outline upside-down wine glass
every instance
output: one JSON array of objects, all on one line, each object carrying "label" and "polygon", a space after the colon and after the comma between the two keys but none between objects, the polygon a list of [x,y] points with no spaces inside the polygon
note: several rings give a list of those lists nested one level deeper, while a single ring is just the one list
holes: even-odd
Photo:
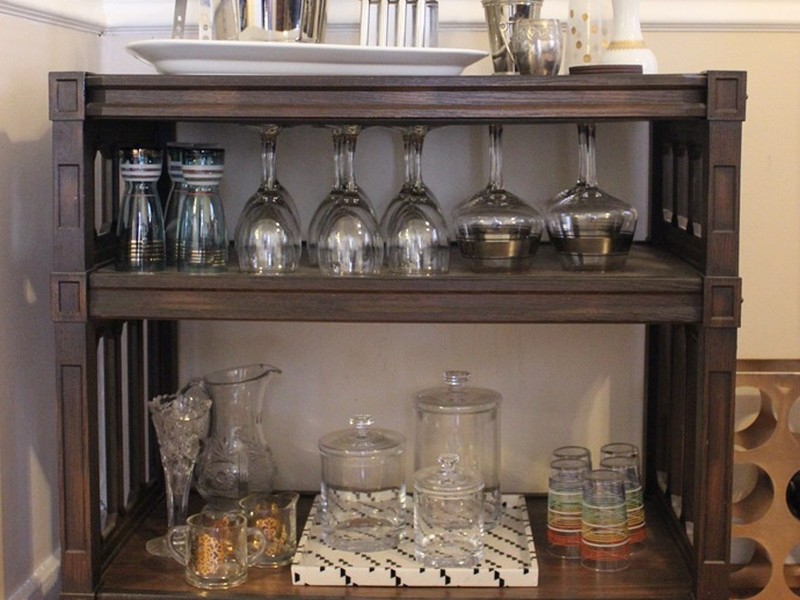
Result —
[{"label": "upside-down wine glass", "polygon": [[536,253],[544,227],[544,220],[539,212],[519,197],[504,188],[502,178],[502,125],[493,123],[489,126],[490,142],[490,176],[488,186],[456,207],[453,214],[459,249],[475,271],[514,271],[527,269]]},{"label": "upside-down wine glass", "polygon": [[595,124],[580,123],[578,127],[579,141],[579,160],[580,176],[576,185],[558,195],[546,205],[547,230],[564,270],[581,271],[609,271],[623,268],[631,247],[637,222],[637,212],[633,207],[601,189],[598,185],[596,171]]},{"label": "upside-down wine glass", "polygon": [[382,218],[381,227],[385,240],[389,271],[394,273],[410,275],[428,275],[448,272],[450,253],[447,226],[436,197],[422,180],[422,151],[424,140],[429,128],[424,124],[402,128],[405,168],[405,181],[398,195],[391,201]]},{"label": "upside-down wine glass", "polygon": [[240,270],[247,273],[270,275],[292,272],[299,266],[301,252],[301,230],[296,206],[289,192],[278,182],[276,174],[276,145],[280,127],[270,124],[259,128],[261,141],[262,181],[257,191],[245,203],[237,223],[234,237]]},{"label": "upside-down wine glass", "polygon": [[344,179],[343,168],[343,149],[344,129],[339,126],[330,126],[334,149],[333,153],[334,165],[334,183],[331,189],[316,209],[309,223],[306,242],[309,266],[318,266],[318,246],[320,226],[334,201],[342,195]]},{"label": "upside-down wine glass", "polygon": [[356,143],[361,127],[357,125],[348,125],[343,128],[343,172],[345,176],[342,194],[335,198],[320,225],[320,231],[318,239],[318,257],[320,270],[327,275],[340,276],[360,276],[380,273],[383,257],[383,241],[377,219],[369,199],[357,184],[355,179],[354,162]]}]

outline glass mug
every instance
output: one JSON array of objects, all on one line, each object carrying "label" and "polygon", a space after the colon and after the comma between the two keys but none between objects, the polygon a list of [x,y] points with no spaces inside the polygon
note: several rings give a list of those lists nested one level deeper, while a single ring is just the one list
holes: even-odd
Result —
[{"label": "glass mug", "polygon": [[299,493],[286,491],[272,494],[255,493],[248,496],[239,501],[239,505],[248,520],[248,525],[258,529],[264,534],[266,543],[265,550],[254,566],[259,567],[278,567],[286,565],[291,562],[297,547],[297,503],[299,499]]},{"label": "glass mug", "polygon": [[168,533],[168,544],[174,558],[185,566],[185,579],[189,584],[202,589],[226,589],[237,586],[245,582],[247,578],[248,567],[254,565],[262,555],[266,546],[264,534],[256,528],[248,528],[245,516],[238,512],[200,512],[189,517],[185,526],[175,527]]}]

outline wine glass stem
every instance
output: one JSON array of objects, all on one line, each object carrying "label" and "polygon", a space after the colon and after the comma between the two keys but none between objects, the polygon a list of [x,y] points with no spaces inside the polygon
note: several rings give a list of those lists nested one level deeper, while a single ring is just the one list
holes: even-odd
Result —
[{"label": "wine glass stem", "polygon": [[262,131],[261,136],[262,180],[265,187],[269,189],[274,189],[276,185],[276,142],[278,131],[278,126],[267,126]]},{"label": "wine glass stem", "polygon": [[579,143],[579,165],[580,171],[579,182],[590,187],[597,187],[596,161],[595,140],[595,124],[582,123],[578,125]]},{"label": "wine glass stem", "polygon": [[423,187],[422,172],[422,151],[425,135],[425,130],[417,129],[413,138],[411,153],[411,159],[412,179],[415,189],[420,189]]},{"label": "wine glass stem", "polygon": [[406,164],[406,185],[412,188],[418,190],[423,187],[422,172],[422,150],[427,129],[423,126],[415,126],[407,129],[404,138],[404,152]]},{"label": "wine glass stem", "polygon": [[334,161],[334,182],[333,189],[340,190],[343,188],[345,177],[344,171],[343,144],[344,133],[342,129],[337,127],[332,130],[332,136],[334,151],[333,157]]},{"label": "wine glass stem", "polygon": [[410,189],[413,187],[414,182],[413,165],[412,167],[413,158],[412,154],[413,138],[413,131],[410,127],[403,131],[404,166],[404,182],[403,187]]},{"label": "wine glass stem", "polygon": [[502,189],[503,185],[502,174],[502,140],[503,126],[499,124],[489,124],[490,146],[490,174],[489,185],[490,189],[495,190]]},{"label": "wine glass stem", "polygon": [[353,192],[357,191],[357,185],[355,175],[354,162],[357,139],[360,132],[360,126],[348,126],[345,130],[343,138],[343,168],[344,180],[343,185],[345,190]]}]

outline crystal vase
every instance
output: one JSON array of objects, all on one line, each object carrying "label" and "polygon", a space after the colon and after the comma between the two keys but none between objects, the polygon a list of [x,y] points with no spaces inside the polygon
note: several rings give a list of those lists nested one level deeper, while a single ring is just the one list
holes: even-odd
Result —
[{"label": "crystal vase", "polygon": [[[192,386],[178,394],[156,396],[148,405],[156,433],[164,475],[167,505],[167,524],[168,530],[184,524],[187,516],[187,506],[194,465],[201,449],[201,444],[208,432],[211,400],[200,386]],[[166,541],[166,536],[160,536],[146,542],[146,552],[158,556],[170,556]]]}]

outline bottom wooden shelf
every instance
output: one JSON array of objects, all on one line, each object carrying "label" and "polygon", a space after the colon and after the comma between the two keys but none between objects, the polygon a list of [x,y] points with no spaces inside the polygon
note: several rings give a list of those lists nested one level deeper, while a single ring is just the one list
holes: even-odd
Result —
[{"label": "bottom wooden shelf", "polygon": [[[406,600],[447,598],[462,599],[476,599],[503,598],[568,600],[597,599],[611,600],[638,599],[687,600],[692,598],[692,577],[681,552],[667,524],[667,520],[655,503],[647,504],[648,536],[647,548],[633,556],[631,567],[623,572],[602,574],[589,571],[573,561],[562,561],[546,553],[546,499],[542,497],[529,497],[528,505],[539,564],[539,586],[535,588],[403,588],[305,587],[292,585],[289,567],[272,570],[251,569],[246,583],[236,588],[221,592],[203,592],[184,583],[182,567],[176,561],[149,556],[145,550],[145,541],[164,532],[165,522],[162,507],[152,513],[120,550],[103,575],[97,594],[98,598],[118,600],[153,598],[168,598],[192,600],[199,598],[251,599],[258,598],[297,598],[311,600],[330,600],[340,598],[365,598]],[[304,523],[311,504],[311,495],[300,501],[299,524]]]}]

